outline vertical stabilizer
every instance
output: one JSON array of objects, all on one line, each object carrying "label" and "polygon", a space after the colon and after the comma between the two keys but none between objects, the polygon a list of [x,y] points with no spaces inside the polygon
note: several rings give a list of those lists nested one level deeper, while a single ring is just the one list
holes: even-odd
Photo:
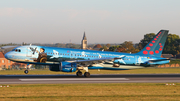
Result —
[{"label": "vertical stabilizer", "polygon": [[167,36],[169,31],[167,30],[160,30],[157,34],[144,48],[138,53],[136,54],[143,55],[153,55],[159,57],[161,56],[165,43]]}]

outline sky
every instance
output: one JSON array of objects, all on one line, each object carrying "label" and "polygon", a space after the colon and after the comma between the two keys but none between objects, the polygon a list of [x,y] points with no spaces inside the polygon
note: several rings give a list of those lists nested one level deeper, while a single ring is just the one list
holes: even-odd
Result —
[{"label": "sky", "polygon": [[141,39],[143,39],[144,35],[150,33],[156,33],[162,29],[169,30],[169,33],[180,35],[180,0],[1,0],[0,7],[0,43],[20,43],[24,42],[29,43],[76,43],[80,44],[85,31],[87,37],[88,43],[122,43],[125,41],[131,41],[134,43],[139,43]]}]

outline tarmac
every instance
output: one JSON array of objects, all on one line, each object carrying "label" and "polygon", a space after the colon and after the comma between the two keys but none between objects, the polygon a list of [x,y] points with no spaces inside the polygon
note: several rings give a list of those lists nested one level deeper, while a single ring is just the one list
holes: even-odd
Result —
[{"label": "tarmac", "polygon": [[75,75],[0,75],[0,84],[65,84],[90,83],[180,83],[180,74],[92,74],[89,78],[82,76],[83,77],[78,77]]}]

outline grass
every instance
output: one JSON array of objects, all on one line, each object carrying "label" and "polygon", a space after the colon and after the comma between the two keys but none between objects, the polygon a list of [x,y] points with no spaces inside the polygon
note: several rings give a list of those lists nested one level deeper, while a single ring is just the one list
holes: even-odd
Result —
[{"label": "grass", "polygon": [[180,59],[174,59],[176,60],[171,60],[169,64],[180,64]]},{"label": "grass", "polygon": [[[141,69],[127,70],[99,70],[101,71],[95,70],[90,70],[88,71],[92,74],[162,74],[175,73],[177,73],[175,74],[180,73],[180,68],[143,68],[145,69]],[[55,72],[47,70],[30,70],[28,75],[32,75],[31,74],[33,75],[38,74],[36,75],[47,74],[76,74],[76,72],[71,73],[61,72]],[[24,70],[4,70],[6,71],[2,70],[4,71],[0,71],[0,75],[24,75]],[[86,71],[81,71],[84,72]]]},{"label": "grass", "polygon": [[165,100],[176,101],[180,99],[180,83],[175,84],[177,85],[172,86],[168,86],[163,83],[157,83],[159,84],[151,83],[119,83],[117,84],[17,84],[9,85],[10,87],[9,88],[5,88],[5,87],[0,88],[0,100],[3,101],[13,101],[11,100],[18,101],[37,101],[35,100],[42,101],[46,101],[44,100],[53,101],[58,100],[65,101],[117,101],[121,101],[119,100],[126,101],[137,101],[141,100],[150,101],[154,101]]},{"label": "grass", "polygon": [[[106,84],[10,84],[9,87],[0,87],[0,101],[38,101],[72,101],[118,101],[122,100],[123,101],[155,101],[163,100],[170,101],[176,101],[180,99],[180,83],[175,83],[176,85],[167,86],[165,83],[112,83],[108,84],[104,83]],[[145,69],[125,70],[120,71],[114,70],[115,71],[107,70],[90,70],[89,72],[92,74],[144,74],[149,73],[147,74],[166,73],[180,73],[180,68],[143,68]],[[54,72],[47,70],[32,70],[28,73],[31,74],[76,74],[75,73]],[[9,74],[12,75],[20,75],[24,74],[22,70],[7,70],[5,71],[0,71],[0,74],[3,75]],[[4,83],[2,86],[6,86]]]}]

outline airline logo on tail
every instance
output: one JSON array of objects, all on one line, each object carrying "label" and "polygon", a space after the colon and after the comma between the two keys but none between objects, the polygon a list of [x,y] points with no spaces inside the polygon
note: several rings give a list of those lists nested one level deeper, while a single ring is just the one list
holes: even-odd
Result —
[{"label": "airline logo on tail", "polygon": [[153,55],[159,57],[161,56],[165,43],[168,33],[168,30],[160,30],[158,34],[157,32],[157,34],[144,48],[138,53],[136,54],[140,54],[143,55],[141,54],[146,55]]}]

